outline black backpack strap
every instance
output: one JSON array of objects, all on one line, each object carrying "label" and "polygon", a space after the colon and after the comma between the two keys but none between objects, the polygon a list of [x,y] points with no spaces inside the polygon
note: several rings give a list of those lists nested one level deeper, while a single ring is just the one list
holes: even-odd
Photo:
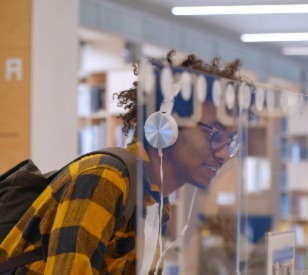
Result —
[{"label": "black backpack strap", "polygon": [[28,264],[39,260],[42,259],[42,252],[41,248],[37,248],[34,250],[29,252],[10,258],[9,259],[5,261],[0,263],[0,273],[4,273],[6,272],[15,270],[17,268],[24,266]]}]

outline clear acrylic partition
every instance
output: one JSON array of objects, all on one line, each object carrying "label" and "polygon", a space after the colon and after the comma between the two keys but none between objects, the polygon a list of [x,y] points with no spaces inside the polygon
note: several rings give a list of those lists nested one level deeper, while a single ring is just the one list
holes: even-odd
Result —
[{"label": "clear acrylic partition", "polygon": [[[197,123],[200,122],[209,124],[220,130],[226,127],[222,132],[228,137],[238,127],[233,112],[236,101],[233,85],[228,85],[229,81],[213,76],[205,75],[199,72],[181,68],[169,67],[155,62],[155,64],[143,64],[140,72],[139,87],[138,110],[139,140],[144,140],[143,126],[146,118],[160,108],[163,97],[168,100],[179,80],[182,80],[182,88],[175,99],[172,115],[177,122],[179,130],[179,137],[174,145],[163,150],[163,183],[164,187],[174,186],[172,190],[179,189],[169,195],[171,217],[167,225],[166,237],[164,241],[164,248],[174,243],[164,256],[164,274],[213,274],[217,272],[234,272],[236,265],[235,243],[237,174],[238,170],[237,158],[232,158],[227,163],[228,153],[227,146],[218,151],[215,159],[209,142],[210,136],[215,133],[206,126]],[[138,224],[140,243],[138,259],[140,274],[144,274],[145,255],[153,258],[153,248],[145,249],[157,234],[150,234],[151,238],[146,237],[144,219],[138,218]],[[152,150],[148,145],[148,150],[152,164],[155,168],[154,182],[160,181],[160,160],[157,154],[157,150]],[[141,174],[144,170],[141,166],[140,173],[139,199],[138,206],[147,198],[142,198],[146,184],[142,181]],[[194,195],[194,186],[199,186],[186,231],[184,237],[179,237],[186,225]],[[224,92],[228,86],[228,105],[226,108]],[[143,208],[139,206],[139,218],[143,215]],[[224,166],[216,172],[223,163],[227,162]],[[148,226],[153,229],[153,224]]]},{"label": "clear acrylic partition", "polygon": [[[307,241],[308,229],[308,128],[308,117],[307,98],[302,95],[275,88],[275,85],[267,86],[257,84],[254,88],[245,83],[240,83],[183,68],[167,66],[157,62],[147,61],[142,64],[139,73],[138,96],[138,139],[143,142],[152,164],[140,163],[138,170],[138,274],[154,274],[155,267],[166,275],[185,274],[304,274],[308,267]],[[182,88],[175,98],[172,114],[178,125],[180,135],[174,145],[162,150],[162,176],[160,171],[160,158],[157,151],[145,143],[143,126],[147,117],[160,109],[163,98],[167,101],[180,80]],[[212,135],[217,129],[230,137],[237,131],[239,142],[239,152],[235,157],[229,158],[228,146],[214,150],[215,142],[222,142]],[[164,200],[165,209],[161,215],[158,207],[152,207],[161,198],[157,184],[163,176],[164,194],[169,194],[169,204]],[[164,223],[163,229],[165,233],[160,251],[159,225],[155,223],[162,214],[165,223],[166,214],[170,209],[171,215],[166,228]],[[283,238],[282,242],[278,241],[278,249],[271,247],[271,235]],[[197,122],[205,123],[214,126],[216,130],[211,129]],[[160,266],[155,255],[162,255],[162,262]],[[294,267],[292,262],[290,256],[294,255]],[[185,231],[183,238],[178,236]],[[193,200],[196,185],[196,196]],[[164,250],[171,245],[168,251]]]},{"label": "clear acrylic partition", "polygon": [[[307,96],[287,89],[286,84],[277,82],[271,85],[256,85],[255,89],[243,86],[240,89],[240,104],[239,131],[241,139],[241,148],[239,156],[238,212],[237,237],[237,274],[308,274],[308,186],[307,182],[308,170],[308,119]],[[293,85],[295,91],[297,85]]]}]

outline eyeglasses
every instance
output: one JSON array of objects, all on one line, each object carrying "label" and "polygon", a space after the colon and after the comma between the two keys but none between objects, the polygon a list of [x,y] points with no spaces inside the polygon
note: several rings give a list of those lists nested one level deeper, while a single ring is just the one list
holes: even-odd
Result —
[{"label": "eyeglasses", "polygon": [[229,156],[230,158],[236,155],[239,149],[239,145],[238,134],[237,132],[230,135],[225,131],[221,129],[219,129],[211,125],[202,122],[198,122],[198,125],[205,129],[209,133],[210,137],[210,145],[214,152],[215,151],[219,151],[225,147],[227,144],[228,146]]}]

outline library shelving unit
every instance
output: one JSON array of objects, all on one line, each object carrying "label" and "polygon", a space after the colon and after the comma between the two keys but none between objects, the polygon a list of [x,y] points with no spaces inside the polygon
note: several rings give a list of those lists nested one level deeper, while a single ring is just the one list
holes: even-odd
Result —
[{"label": "library shelving unit", "polygon": [[281,169],[281,214],[283,223],[295,229],[296,233],[296,265],[297,269],[302,270],[307,269],[308,265],[307,261],[308,257],[308,187],[307,183],[308,173],[308,158],[307,154],[308,142],[308,130],[305,124],[305,115],[297,117],[290,117],[282,120],[282,148],[281,152],[282,156]]},{"label": "library shelving unit", "polygon": [[[274,105],[272,110],[266,105],[263,112],[256,112],[264,121],[255,125],[251,125],[253,121],[249,122],[247,146],[247,161],[264,161],[267,167],[264,174],[257,171],[255,178],[252,177],[251,170],[247,179],[247,189],[241,209],[245,209],[247,218],[250,215],[260,218],[262,216],[270,221],[268,227],[264,228],[264,233],[268,231],[282,231],[294,228],[296,237],[295,256],[295,270],[307,270],[308,256],[308,186],[306,180],[308,177],[308,158],[307,154],[308,142],[308,133],[306,117],[308,113],[300,115],[299,108],[295,108],[295,99],[300,96],[299,89],[295,84],[288,85],[284,82],[279,85],[277,82],[273,83],[269,82],[261,85],[273,91],[274,97]],[[269,183],[263,189],[259,179],[264,175],[268,175],[269,179]],[[286,93],[288,96],[287,106],[284,110],[282,96]],[[262,247],[264,239],[260,238],[255,244],[255,248]],[[263,228],[268,220],[264,220]],[[256,229],[261,231],[261,228],[251,227]],[[254,182],[258,183],[254,186],[251,186]],[[256,254],[251,254],[252,258]],[[251,223],[248,219],[247,224]],[[294,92],[298,92],[297,96]]]},{"label": "library shelving unit", "polygon": [[118,146],[123,147],[128,140],[122,132],[122,122],[119,115],[125,111],[117,105],[116,99],[113,95],[123,90],[131,88],[135,77],[131,66],[125,65],[120,68],[103,71],[93,72],[87,74],[79,77],[78,94],[78,134],[79,154],[83,154],[95,150],[111,146]]},{"label": "library shelving unit", "polygon": [[[267,127],[267,131],[272,131],[272,154],[271,154],[273,185],[273,202],[277,199],[279,205],[275,203],[275,224],[279,230],[287,230],[291,228],[295,230],[296,234],[295,261],[295,269],[300,270],[304,270],[308,268],[308,244],[308,186],[306,180],[308,177],[308,131],[306,118],[307,116],[306,110],[301,116],[297,107],[295,111],[290,109],[285,113],[281,110],[273,113],[275,118],[272,120],[271,127]],[[290,91],[297,92],[300,97],[300,89],[297,84],[277,79],[273,81],[268,84],[278,91]],[[282,98],[277,97],[277,101]]]}]

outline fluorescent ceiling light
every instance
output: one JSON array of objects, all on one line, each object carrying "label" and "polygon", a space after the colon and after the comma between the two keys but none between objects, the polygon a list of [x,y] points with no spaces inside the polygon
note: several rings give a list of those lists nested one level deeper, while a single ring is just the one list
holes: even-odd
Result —
[{"label": "fluorescent ceiling light", "polygon": [[308,55],[308,47],[285,47],[287,48],[283,48],[282,52],[283,52],[284,55]]},{"label": "fluorescent ceiling light", "polygon": [[176,7],[172,8],[172,14],[175,15],[226,15],[255,14],[280,14],[303,13],[308,13],[308,4],[287,4],[285,5],[257,5],[225,6],[196,6],[180,7]]},{"label": "fluorescent ceiling light", "polygon": [[271,42],[290,41],[308,41],[308,35],[307,31],[302,33],[270,33],[250,34],[242,34],[241,37],[241,41],[244,42]]}]

